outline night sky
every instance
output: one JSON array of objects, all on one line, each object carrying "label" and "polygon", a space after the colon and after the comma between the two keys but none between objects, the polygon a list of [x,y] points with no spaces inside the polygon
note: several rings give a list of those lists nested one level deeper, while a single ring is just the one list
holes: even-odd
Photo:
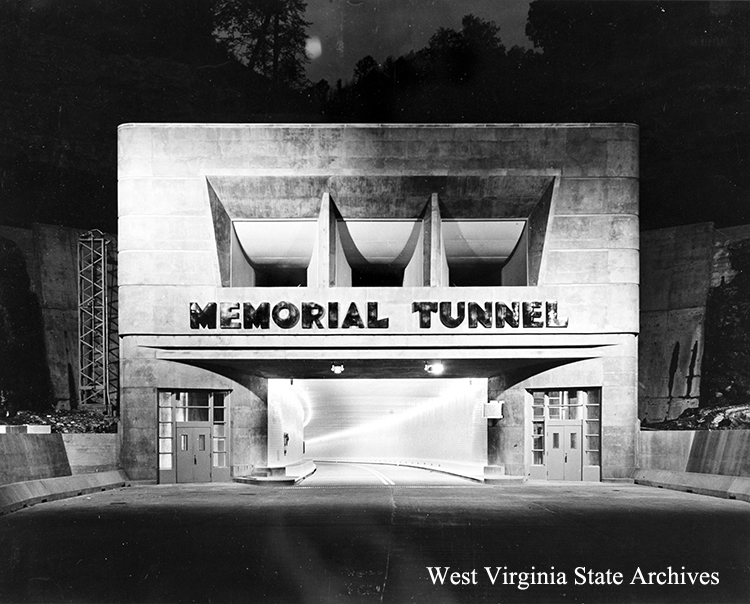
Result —
[{"label": "night sky", "polygon": [[380,63],[388,56],[398,57],[425,47],[430,37],[441,27],[459,29],[463,15],[471,14],[500,24],[502,42],[509,48],[515,45],[527,47],[533,46],[524,33],[529,6],[528,0],[310,0],[305,17],[311,23],[308,34],[319,39],[322,47],[320,56],[311,60],[306,74],[314,82],[325,78],[333,84],[337,79],[347,80],[351,78],[355,63],[369,54]]},{"label": "night sky", "polygon": [[[284,81],[248,68],[216,41],[216,0],[0,0],[0,224],[26,227],[34,222],[117,232],[117,126],[126,122],[176,123],[320,122],[333,123],[558,123],[625,122],[639,124],[641,147],[641,226],[644,230],[711,221],[718,228],[750,223],[750,2],[559,0],[308,0],[304,20],[310,23],[297,40],[307,40],[309,62]],[[461,22],[472,13],[481,27],[499,28],[488,45]],[[355,76],[355,66],[369,55],[369,70]],[[434,36],[442,27],[451,30],[450,35]]]}]

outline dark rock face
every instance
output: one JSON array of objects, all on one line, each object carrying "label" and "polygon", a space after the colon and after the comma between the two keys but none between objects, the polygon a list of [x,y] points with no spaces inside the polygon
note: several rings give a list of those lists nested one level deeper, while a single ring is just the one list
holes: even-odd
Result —
[{"label": "dark rock face", "polygon": [[705,346],[702,373],[702,381],[700,407],[750,404],[750,240],[744,240],[728,245],[731,265],[736,274],[731,280],[724,281],[717,287],[711,289],[708,297],[705,328]]},{"label": "dark rock face", "polygon": [[19,408],[44,409],[50,405],[49,373],[44,352],[43,326],[39,303],[32,291],[23,256],[15,243],[0,237],[0,343],[0,419],[14,415]]}]

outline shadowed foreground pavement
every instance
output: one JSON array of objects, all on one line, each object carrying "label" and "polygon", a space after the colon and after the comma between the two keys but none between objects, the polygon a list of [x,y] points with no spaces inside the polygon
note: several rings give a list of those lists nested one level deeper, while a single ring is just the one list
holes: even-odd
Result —
[{"label": "shadowed foreground pavement", "polygon": [[[337,486],[335,472],[352,474],[352,466],[322,470],[300,487],[278,488],[230,484],[217,485],[139,486],[35,506],[0,518],[0,602],[316,602],[494,602],[750,602],[750,504],[632,485],[539,484],[486,486],[416,470],[378,466],[363,468],[372,481],[361,478],[354,486]],[[512,571],[565,572],[567,585],[531,585],[524,590],[502,583],[502,573],[494,586],[483,567],[499,567]],[[638,567],[647,579],[649,572],[683,571],[717,573],[718,585],[630,585]],[[574,585],[576,567],[623,573],[623,585]],[[447,567],[466,574],[476,569],[476,584],[458,585],[433,585],[427,567]],[[396,486],[384,485],[370,468],[392,480]]]}]

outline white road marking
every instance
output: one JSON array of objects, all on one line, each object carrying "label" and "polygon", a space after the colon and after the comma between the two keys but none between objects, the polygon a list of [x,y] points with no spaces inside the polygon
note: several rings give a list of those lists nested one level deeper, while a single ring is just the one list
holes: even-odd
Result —
[{"label": "white road marking", "polygon": [[381,482],[385,485],[391,486],[395,486],[395,482],[394,482],[386,476],[378,471],[368,467],[355,464],[348,464],[370,472],[380,479]]}]

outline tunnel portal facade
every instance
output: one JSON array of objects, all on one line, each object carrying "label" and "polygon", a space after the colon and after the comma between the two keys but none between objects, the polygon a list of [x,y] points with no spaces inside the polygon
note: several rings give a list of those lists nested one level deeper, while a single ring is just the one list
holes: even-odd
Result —
[{"label": "tunnel portal facade", "polygon": [[132,479],[178,482],[223,481],[252,474],[292,474],[312,457],[480,466],[486,474],[553,480],[627,480],[634,468],[637,428],[638,238],[638,132],[636,126],[619,124],[495,125],[213,125],[125,124],[119,130],[119,284],[121,355],[121,463]]}]

